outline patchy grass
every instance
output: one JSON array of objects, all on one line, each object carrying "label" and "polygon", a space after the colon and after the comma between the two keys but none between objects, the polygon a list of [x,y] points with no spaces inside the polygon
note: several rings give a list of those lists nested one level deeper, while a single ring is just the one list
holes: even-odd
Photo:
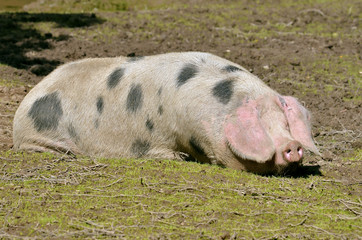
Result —
[{"label": "patchy grass", "polygon": [[8,88],[21,86],[25,84],[23,83],[19,80],[11,80],[11,81],[9,80],[0,78],[0,86],[3,87],[8,87]]},{"label": "patchy grass", "polygon": [[[236,0],[228,2],[227,7],[217,1],[211,1],[206,5],[201,2],[195,2],[193,10],[183,11],[188,5],[177,1],[166,1],[162,0],[152,1],[145,1],[141,0],[135,1],[124,0],[120,1],[113,0],[101,1],[96,0],[90,1],[52,0],[52,5],[47,2],[39,1],[26,8],[31,12],[40,12],[38,11],[62,13],[97,12],[107,21],[118,24],[127,23],[130,17],[129,13],[137,9],[135,17],[131,15],[134,21],[144,23],[140,27],[130,30],[133,34],[138,34],[140,39],[146,41],[155,37],[153,33],[156,28],[159,33],[172,29],[179,32],[181,26],[193,32],[204,31],[207,24],[212,23],[214,31],[219,33],[216,40],[228,45],[230,38],[238,39],[240,43],[262,41],[266,38],[272,38],[280,36],[305,35],[336,38],[340,39],[358,37],[361,33],[357,24],[353,19],[359,14],[357,1],[353,0],[347,4],[343,4],[337,1],[318,1],[312,2],[308,0],[298,1],[298,4],[290,0],[279,1],[277,5],[272,1],[261,4],[257,1],[246,4]],[[81,36],[93,35],[95,41],[109,41],[109,37],[114,36],[118,31],[108,27],[101,26],[96,29],[88,30],[87,32],[77,31],[76,35]],[[349,16],[348,20],[353,31],[347,30],[339,27],[341,22],[347,20],[334,17],[336,13],[342,15]],[[293,17],[286,22],[281,22],[284,12],[294,12]],[[120,13],[117,17],[106,15],[111,11]],[[261,15],[269,15],[267,21],[257,17]],[[159,12],[170,13],[165,20]],[[204,15],[202,19],[195,17],[200,14]],[[43,29],[48,29],[48,26],[39,26]]]},{"label": "patchy grass", "polygon": [[298,178],[275,177],[259,176],[254,174],[197,163],[161,160],[92,159],[84,157],[77,158],[59,157],[49,154],[29,154],[9,151],[1,153],[0,194],[2,237],[45,237],[54,236],[67,238],[78,237],[113,237],[136,236],[140,238],[155,237],[209,238],[231,236],[242,238],[296,238],[300,237],[313,238],[355,238],[359,236],[361,221],[360,217],[361,205],[358,193],[360,184],[348,184],[316,175]]},{"label": "patchy grass", "polygon": [[360,164],[360,163],[362,160],[362,148],[359,148],[355,150],[353,156],[344,159],[345,161],[349,161],[354,164]]},{"label": "patchy grass", "polygon": [[[291,64],[295,64],[299,66],[294,67],[294,71],[298,71],[298,78],[306,79],[308,81],[301,81],[295,78],[295,73],[290,71],[289,70],[289,75],[286,75],[282,78],[275,80],[281,83],[289,83],[298,88],[304,96],[307,93],[317,93],[318,85],[323,84],[324,90],[323,94],[327,95],[332,91],[336,92],[340,91],[344,93],[344,100],[347,101],[361,102],[361,97],[360,90],[362,86],[361,73],[362,66],[360,63],[358,56],[345,56],[341,55],[338,59],[329,57],[322,54],[313,60],[303,59],[305,60],[298,59],[290,60]],[[279,73],[288,73],[290,66],[287,65],[283,66],[279,66],[275,70]],[[322,94],[321,93],[318,89],[318,94]]]},{"label": "patchy grass", "polygon": [[[192,3],[196,11],[207,11],[207,9],[213,9],[209,13],[205,13],[209,21],[213,22],[216,28],[223,26],[221,29],[238,34],[242,33],[245,38],[258,38],[271,37],[280,34],[303,34],[327,37],[335,37],[342,38],[359,36],[360,32],[357,25],[352,22],[354,16],[361,14],[358,7],[357,0],[352,0],[347,3],[343,3],[335,0],[331,1],[315,1],[305,0],[296,2],[291,0],[287,0],[279,1],[278,4],[272,1],[263,2],[261,5],[259,1],[245,3],[240,1],[233,0],[228,2],[227,7],[217,1],[209,1],[207,6],[202,2]],[[102,1],[98,0],[86,1],[58,0],[52,0],[52,4],[42,1],[38,1],[29,5],[26,9],[35,12],[77,13],[82,12],[110,12],[138,10],[141,18],[150,20],[150,13],[157,18],[150,21],[151,26],[162,27],[168,28],[168,22],[163,21],[157,17],[157,11],[162,10],[174,10],[187,8],[190,3],[184,2],[159,0],[153,1],[137,0],[139,1],[123,0],[112,0]],[[173,24],[181,24],[198,29],[197,19],[194,12],[185,11],[182,15],[174,15]],[[350,17],[351,26],[355,31],[348,31],[339,27],[339,22],[341,19],[334,17],[335,12]],[[295,12],[294,18],[287,22],[280,22],[279,20],[284,11],[291,12]],[[266,14],[270,17],[267,22],[262,21],[255,16]],[[328,23],[319,19],[328,19]],[[214,14],[216,10],[219,14]]]},{"label": "patchy grass", "polygon": [[[0,89],[3,89],[4,87],[9,88],[16,88],[21,86],[25,86],[25,85],[30,87],[31,85],[24,83],[24,81],[22,81],[20,76],[14,77],[10,77],[10,76],[8,77],[4,77],[0,78]],[[4,64],[0,64],[0,71],[6,72],[10,67],[8,65]]]},{"label": "patchy grass", "polygon": [[50,2],[38,1],[29,5],[28,8],[33,11],[60,12],[72,13],[77,12],[87,12],[110,11],[117,11],[140,10],[157,9],[161,9],[186,5],[178,2],[179,1],[155,0],[151,1],[143,0],[131,1],[133,0],[108,0],[104,1],[100,0],[84,1],[60,0],[52,0],[52,4],[48,4]]}]

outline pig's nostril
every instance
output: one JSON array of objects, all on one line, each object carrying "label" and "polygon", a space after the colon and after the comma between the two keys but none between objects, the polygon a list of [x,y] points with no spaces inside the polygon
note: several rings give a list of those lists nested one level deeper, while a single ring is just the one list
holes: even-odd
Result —
[{"label": "pig's nostril", "polygon": [[289,149],[285,152],[288,154],[292,153],[291,152],[291,149]]},{"label": "pig's nostril", "polygon": [[302,147],[298,147],[297,151],[298,151],[299,156],[302,157],[303,155],[303,151]]}]

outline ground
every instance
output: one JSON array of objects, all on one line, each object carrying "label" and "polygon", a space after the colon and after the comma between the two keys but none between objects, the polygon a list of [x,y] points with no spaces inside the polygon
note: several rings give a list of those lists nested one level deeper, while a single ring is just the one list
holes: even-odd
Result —
[{"label": "ground", "polygon": [[[86,4],[81,1],[53,0],[48,2],[40,1],[27,5],[19,12],[0,12],[0,157],[1,189],[9,192],[0,203],[0,217],[4,219],[0,236],[9,238],[26,236],[50,238],[97,237],[126,237],[140,226],[140,237],[163,238],[183,237],[228,239],[233,238],[311,238],[361,238],[361,223],[362,93],[361,31],[360,24],[362,4],[359,0],[339,1],[294,1],[290,0],[268,1],[254,1],[242,0],[214,1],[188,0],[182,4],[173,1],[90,1]],[[124,55],[150,55],[176,51],[206,51],[228,59],[245,67],[281,94],[297,97],[313,114],[313,134],[322,156],[306,155],[304,172],[293,178],[257,176],[247,173],[238,173],[217,167],[193,163],[148,161],[133,163],[122,159],[122,165],[117,166],[117,160],[74,159],[67,157],[59,158],[49,155],[34,155],[12,152],[12,118],[21,101],[31,88],[50,72],[63,63],[87,57],[108,57]],[[28,221],[17,220],[28,208],[25,199],[35,199],[39,210],[42,205],[58,210],[52,202],[75,203],[74,216],[63,217],[55,221],[49,211],[44,213],[49,219],[31,213]],[[115,216],[108,222],[96,213],[84,213],[97,217],[83,221],[78,212],[85,208],[94,212],[108,211],[121,200],[121,211],[133,219],[118,226],[120,220]],[[97,208],[79,204],[81,196],[91,198],[118,184],[124,191],[116,196],[118,189],[108,192],[112,197],[95,198]],[[219,196],[225,194],[213,209],[203,209],[202,202]],[[236,206],[237,201],[255,209],[222,210],[220,204]],[[172,198],[166,199],[171,194],[190,193],[183,205]],[[138,186],[132,198],[123,187],[127,181]],[[100,176],[101,190],[91,186],[94,176]],[[130,208],[152,220],[152,224],[143,222]],[[153,232],[161,222],[165,234],[158,235]],[[239,218],[248,221],[244,227],[237,229]],[[44,189],[50,185],[58,185],[55,193]],[[165,170],[159,178],[155,178],[156,168]],[[82,187],[71,193],[74,188],[63,189],[67,185]],[[319,209],[313,205],[315,201],[326,208]],[[182,179],[167,178],[167,172]],[[101,203],[109,198],[111,208]],[[140,188],[157,194],[151,196]],[[152,205],[152,198],[157,198],[157,205]],[[19,217],[13,216],[14,208],[18,211]],[[31,224],[34,218],[38,220],[38,225]],[[139,169],[146,162],[144,173]],[[16,198],[17,204],[7,207]],[[27,180],[36,185],[27,186]],[[73,224],[64,224],[69,218]],[[310,209],[321,212],[312,214]],[[276,219],[277,227],[270,219]],[[301,209],[295,208],[306,203]],[[49,176],[56,176],[52,181]]]}]

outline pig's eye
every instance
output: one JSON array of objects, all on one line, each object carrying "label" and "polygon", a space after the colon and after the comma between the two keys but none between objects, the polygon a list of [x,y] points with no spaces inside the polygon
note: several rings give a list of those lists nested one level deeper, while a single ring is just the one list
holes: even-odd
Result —
[{"label": "pig's eye", "polygon": [[285,122],[285,127],[289,132],[289,126],[288,122]]}]

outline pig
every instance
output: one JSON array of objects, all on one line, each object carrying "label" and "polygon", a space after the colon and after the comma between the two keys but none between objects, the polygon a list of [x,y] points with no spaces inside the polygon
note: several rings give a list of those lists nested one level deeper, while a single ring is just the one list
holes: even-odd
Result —
[{"label": "pig", "polygon": [[311,115],[295,98],[278,94],[257,77],[239,65],[210,53],[194,52],[180,52],[141,57],[90,58],[76,61],[60,66],[47,76],[31,90],[21,103],[15,114],[13,125],[13,138],[15,150],[78,154],[96,157],[122,158],[177,159],[186,154],[201,163],[208,163],[261,174],[280,174],[296,171],[301,164],[305,149],[319,154],[311,135]]}]

